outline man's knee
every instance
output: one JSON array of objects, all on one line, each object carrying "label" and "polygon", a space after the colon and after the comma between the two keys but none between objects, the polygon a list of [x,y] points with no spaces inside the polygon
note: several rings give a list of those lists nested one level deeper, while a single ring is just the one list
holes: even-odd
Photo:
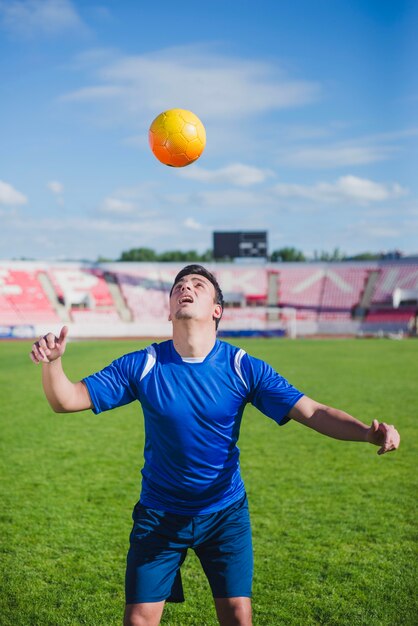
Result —
[{"label": "man's knee", "polygon": [[125,626],[159,626],[164,606],[164,600],[162,602],[127,604],[125,608],[125,612],[123,624]]},{"label": "man's knee", "polygon": [[125,613],[123,624],[123,626],[148,626],[148,625],[144,618],[140,616],[136,615],[131,615],[127,616]]},{"label": "man's knee", "polygon": [[235,598],[215,598],[215,603],[217,615],[221,626],[252,626],[252,618],[251,599],[246,597],[237,597]]}]

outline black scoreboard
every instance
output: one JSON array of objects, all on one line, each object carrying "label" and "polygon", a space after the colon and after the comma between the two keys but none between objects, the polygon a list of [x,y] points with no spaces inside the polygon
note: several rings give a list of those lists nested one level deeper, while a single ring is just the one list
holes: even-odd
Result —
[{"label": "black scoreboard", "polygon": [[268,254],[267,249],[267,231],[232,231],[227,232],[213,232],[213,255],[215,260],[230,259],[246,257],[249,258],[266,258]]}]

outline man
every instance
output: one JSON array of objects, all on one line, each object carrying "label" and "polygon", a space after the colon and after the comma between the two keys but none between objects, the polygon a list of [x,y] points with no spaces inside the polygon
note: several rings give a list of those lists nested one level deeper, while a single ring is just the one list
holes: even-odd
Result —
[{"label": "man", "polygon": [[178,273],[170,293],[169,315],[173,328],[173,339],[124,356],[101,371],[76,383],[70,382],[63,371],[61,360],[66,344],[67,328],[63,327],[59,339],[50,333],[34,344],[30,355],[34,363],[42,363],[43,388],[51,407],[57,412],[70,412],[91,409],[96,413],[139,400],[143,408],[146,434],[141,496],[133,512],[134,521],[127,560],[125,626],[154,626],[160,623],[165,601],[183,601],[180,567],[190,546],[195,550],[210,584],[219,621],[222,626],[251,626],[252,547],[250,522],[244,486],[240,475],[237,443],[243,410],[248,402],[281,425],[292,419],[321,433],[338,439],[368,442],[379,446],[378,455],[398,448],[400,439],[395,427],[374,420],[370,428],[342,411],[323,405],[302,394],[264,362],[227,343],[217,340],[216,331],[223,312],[223,295],[215,277],[200,265],[189,265]]}]

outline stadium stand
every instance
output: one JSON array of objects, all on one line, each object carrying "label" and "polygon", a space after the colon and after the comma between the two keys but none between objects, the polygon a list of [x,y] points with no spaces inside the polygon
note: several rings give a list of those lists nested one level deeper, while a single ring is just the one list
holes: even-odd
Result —
[{"label": "stadium stand", "polygon": [[316,319],[320,311],[326,273],[326,264],[298,264],[284,264],[280,265],[279,274],[279,294],[278,303],[280,307],[291,307],[296,309],[297,313],[297,319],[301,320],[306,319]]},{"label": "stadium stand", "polygon": [[253,266],[235,267],[231,265],[220,264],[219,266],[212,266],[211,270],[215,273],[218,281],[222,288],[226,305],[234,306],[235,304],[240,302],[244,305],[265,305],[266,301],[267,287],[267,274],[266,269],[262,266]]},{"label": "stadium stand", "polygon": [[99,269],[70,264],[70,265],[51,266],[49,269],[49,275],[57,293],[69,306],[80,304],[89,304],[91,308],[102,307],[114,308],[114,304],[105,280],[103,272]]},{"label": "stadium stand", "polygon": [[133,319],[138,321],[154,319],[159,319],[165,315],[168,316],[167,295],[165,291],[146,287],[134,277],[130,279],[124,279],[119,282],[121,290],[126,302],[132,313]]},{"label": "stadium stand", "polygon": [[61,264],[51,266],[48,271],[48,275],[53,286],[58,299],[70,313],[71,319],[75,322],[97,322],[101,320],[110,322],[119,321],[119,316],[102,269],[95,267],[90,267],[78,264]]},{"label": "stadium stand", "polygon": [[[114,272],[126,303],[133,315],[133,319],[138,321],[163,317],[168,318],[168,297],[170,289],[176,274],[184,265],[159,264],[131,264],[121,264],[121,268],[115,265],[107,266],[108,270]],[[266,272],[264,268],[237,268],[220,264],[220,265],[207,265],[208,269],[214,272],[223,289],[226,306],[243,305],[266,299],[266,287],[267,283]]]},{"label": "stadium stand", "polygon": [[59,317],[44,291],[39,280],[39,269],[30,267],[26,268],[3,265],[0,268],[0,323],[9,325],[28,324],[35,324],[38,322],[54,322],[59,321]]},{"label": "stadium stand", "polygon": [[[380,264],[378,271],[378,276],[369,307],[365,314],[361,330],[367,333],[404,333],[409,332],[416,327],[416,319],[418,311],[418,264],[392,263]],[[403,304],[401,294],[408,295],[413,301],[415,293],[415,304]]]},{"label": "stadium stand", "polygon": [[[208,269],[215,273],[223,289],[226,304],[221,328],[222,332],[280,332],[291,327],[298,334],[374,334],[416,331],[418,306],[418,263],[393,261],[381,263],[283,263],[258,265],[240,264],[207,264]],[[23,336],[24,325],[30,325],[26,333],[41,334],[53,324],[70,323],[73,336],[165,336],[171,332],[168,317],[168,295],[175,276],[185,264],[171,263],[116,263],[98,264],[76,263],[18,262],[0,261],[0,336]]]},{"label": "stadium stand", "polygon": [[124,263],[126,264],[110,265],[106,269],[114,274],[125,302],[132,315],[132,319],[139,322],[160,319],[168,320],[168,294],[177,270],[164,267],[158,264],[140,264]]},{"label": "stadium stand", "polygon": [[97,323],[101,324],[106,323],[117,323],[120,321],[120,317],[117,311],[111,310],[83,309],[76,309],[72,308],[71,311],[71,317],[74,322],[79,323]]},{"label": "stadium stand", "polygon": [[342,319],[351,319],[354,308],[359,304],[361,297],[366,285],[370,271],[370,267],[336,266],[338,267],[327,268],[323,284],[323,290],[320,303],[319,319],[323,320]]},{"label": "stadium stand", "polygon": [[380,274],[372,300],[372,305],[376,305],[387,304],[392,305],[392,295],[396,288],[401,289],[418,290],[418,264],[388,264],[379,268]]},{"label": "stadium stand", "polygon": [[416,313],[416,307],[406,307],[402,309],[374,309],[368,312],[366,316],[365,321],[370,323],[377,322],[377,323],[388,322],[401,323],[406,322],[407,324]]}]

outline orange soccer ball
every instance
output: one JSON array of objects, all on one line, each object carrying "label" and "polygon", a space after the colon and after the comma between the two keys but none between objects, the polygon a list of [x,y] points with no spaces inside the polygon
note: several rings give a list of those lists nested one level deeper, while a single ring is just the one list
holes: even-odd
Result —
[{"label": "orange soccer ball", "polygon": [[204,126],[198,117],[190,111],[181,109],[170,109],[158,115],[151,124],[149,131],[149,141],[151,149],[153,153],[159,161],[166,165],[174,167],[184,167],[196,161],[201,155],[205,147],[206,141],[206,134]]}]

